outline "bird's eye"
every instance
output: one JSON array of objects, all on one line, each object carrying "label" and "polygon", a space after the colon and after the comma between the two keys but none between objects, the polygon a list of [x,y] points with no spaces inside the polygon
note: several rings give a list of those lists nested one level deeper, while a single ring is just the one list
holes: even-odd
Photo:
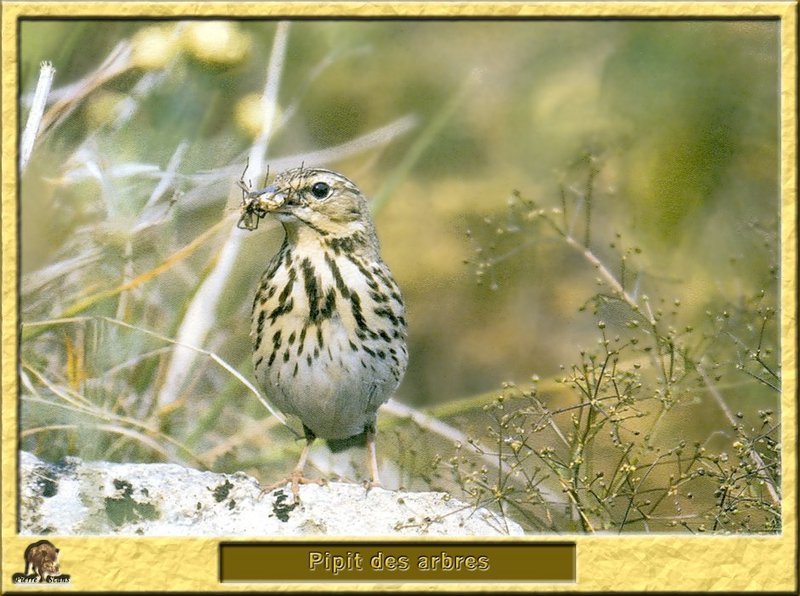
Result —
[{"label": "bird's eye", "polygon": [[316,182],[311,188],[311,192],[315,197],[319,199],[323,199],[327,197],[330,193],[330,187],[327,183],[323,182]]}]

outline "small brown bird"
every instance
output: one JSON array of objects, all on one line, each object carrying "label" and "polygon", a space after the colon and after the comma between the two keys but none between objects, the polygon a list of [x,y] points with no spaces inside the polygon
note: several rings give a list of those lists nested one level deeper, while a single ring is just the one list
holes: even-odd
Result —
[{"label": "small brown bird", "polygon": [[325,439],[333,451],[366,442],[372,485],[379,485],[375,439],[376,410],[394,393],[404,374],[408,362],[404,305],[399,288],[379,253],[379,243],[365,197],[350,179],[329,170],[301,167],[278,174],[272,184],[261,190],[245,191],[239,227],[254,229],[262,216],[275,215],[285,230],[283,245],[270,261],[256,293],[252,314],[253,361],[257,380],[269,398],[285,413],[299,416],[307,439],[298,463],[286,481],[290,481],[296,498],[301,483],[309,482],[302,476],[310,447],[316,437]]}]

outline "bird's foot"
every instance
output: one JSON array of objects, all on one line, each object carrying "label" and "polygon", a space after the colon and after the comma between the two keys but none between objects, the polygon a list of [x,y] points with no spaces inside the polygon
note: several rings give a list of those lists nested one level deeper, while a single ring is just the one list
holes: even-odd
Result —
[{"label": "bird's foot", "polygon": [[299,502],[299,488],[301,484],[312,484],[325,485],[327,481],[320,479],[310,479],[303,476],[302,470],[294,470],[289,476],[275,483],[261,489],[261,495],[272,492],[274,490],[287,484],[291,484],[291,492],[295,502]]},{"label": "bird's foot", "polygon": [[371,489],[376,488],[383,488],[381,482],[378,480],[374,479],[372,480],[364,480],[362,483],[365,489],[367,494],[369,493]]}]

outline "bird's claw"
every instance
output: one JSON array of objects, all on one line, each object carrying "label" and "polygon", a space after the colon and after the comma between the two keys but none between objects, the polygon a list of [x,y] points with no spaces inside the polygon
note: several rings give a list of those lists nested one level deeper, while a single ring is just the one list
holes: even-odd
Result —
[{"label": "bird's claw", "polygon": [[367,494],[369,494],[370,490],[374,488],[383,488],[381,482],[373,479],[374,480],[364,480],[362,484],[365,488]]},{"label": "bird's claw", "polygon": [[314,484],[323,485],[327,484],[327,481],[323,479],[311,479],[304,477],[301,470],[294,470],[289,477],[284,478],[277,482],[261,489],[261,495],[269,493],[287,484],[291,484],[291,492],[295,502],[299,502],[299,490],[301,484]]}]

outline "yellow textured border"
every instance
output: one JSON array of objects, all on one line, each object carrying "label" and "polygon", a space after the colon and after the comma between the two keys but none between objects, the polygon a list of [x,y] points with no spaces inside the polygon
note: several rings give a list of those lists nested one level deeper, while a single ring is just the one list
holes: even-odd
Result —
[{"label": "yellow textured border", "polygon": [[[20,17],[178,17],[211,16],[286,17],[314,16],[365,17],[570,17],[771,17],[780,19],[782,72],[781,121],[782,358],[783,530],[779,537],[668,537],[664,536],[578,537],[578,585],[505,585],[504,591],[690,590],[735,591],[747,590],[796,591],[797,517],[797,472],[796,345],[797,260],[796,89],[796,3],[784,2],[675,3],[657,2],[525,3],[503,2],[389,3],[344,2],[230,3],[223,2],[159,3],[2,3],[2,13],[2,317],[2,572],[1,591],[40,591],[39,587],[11,585],[11,574],[20,570],[23,551],[32,538],[16,536],[17,385],[16,380],[17,332],[17,207],[16,202],[17,24]],[[129,590],[240,591],[267,590],[270,585],[218,585],[217,538],[138,539],[54,537],[62,552],[62,568],[72,575],[72,584],[63,591],[122,591]],[[272,587],[284,591],[316,589],[361,591],[442,589],[459,592],[484,591],[499,588],[485,585],[316,585]]]}]

